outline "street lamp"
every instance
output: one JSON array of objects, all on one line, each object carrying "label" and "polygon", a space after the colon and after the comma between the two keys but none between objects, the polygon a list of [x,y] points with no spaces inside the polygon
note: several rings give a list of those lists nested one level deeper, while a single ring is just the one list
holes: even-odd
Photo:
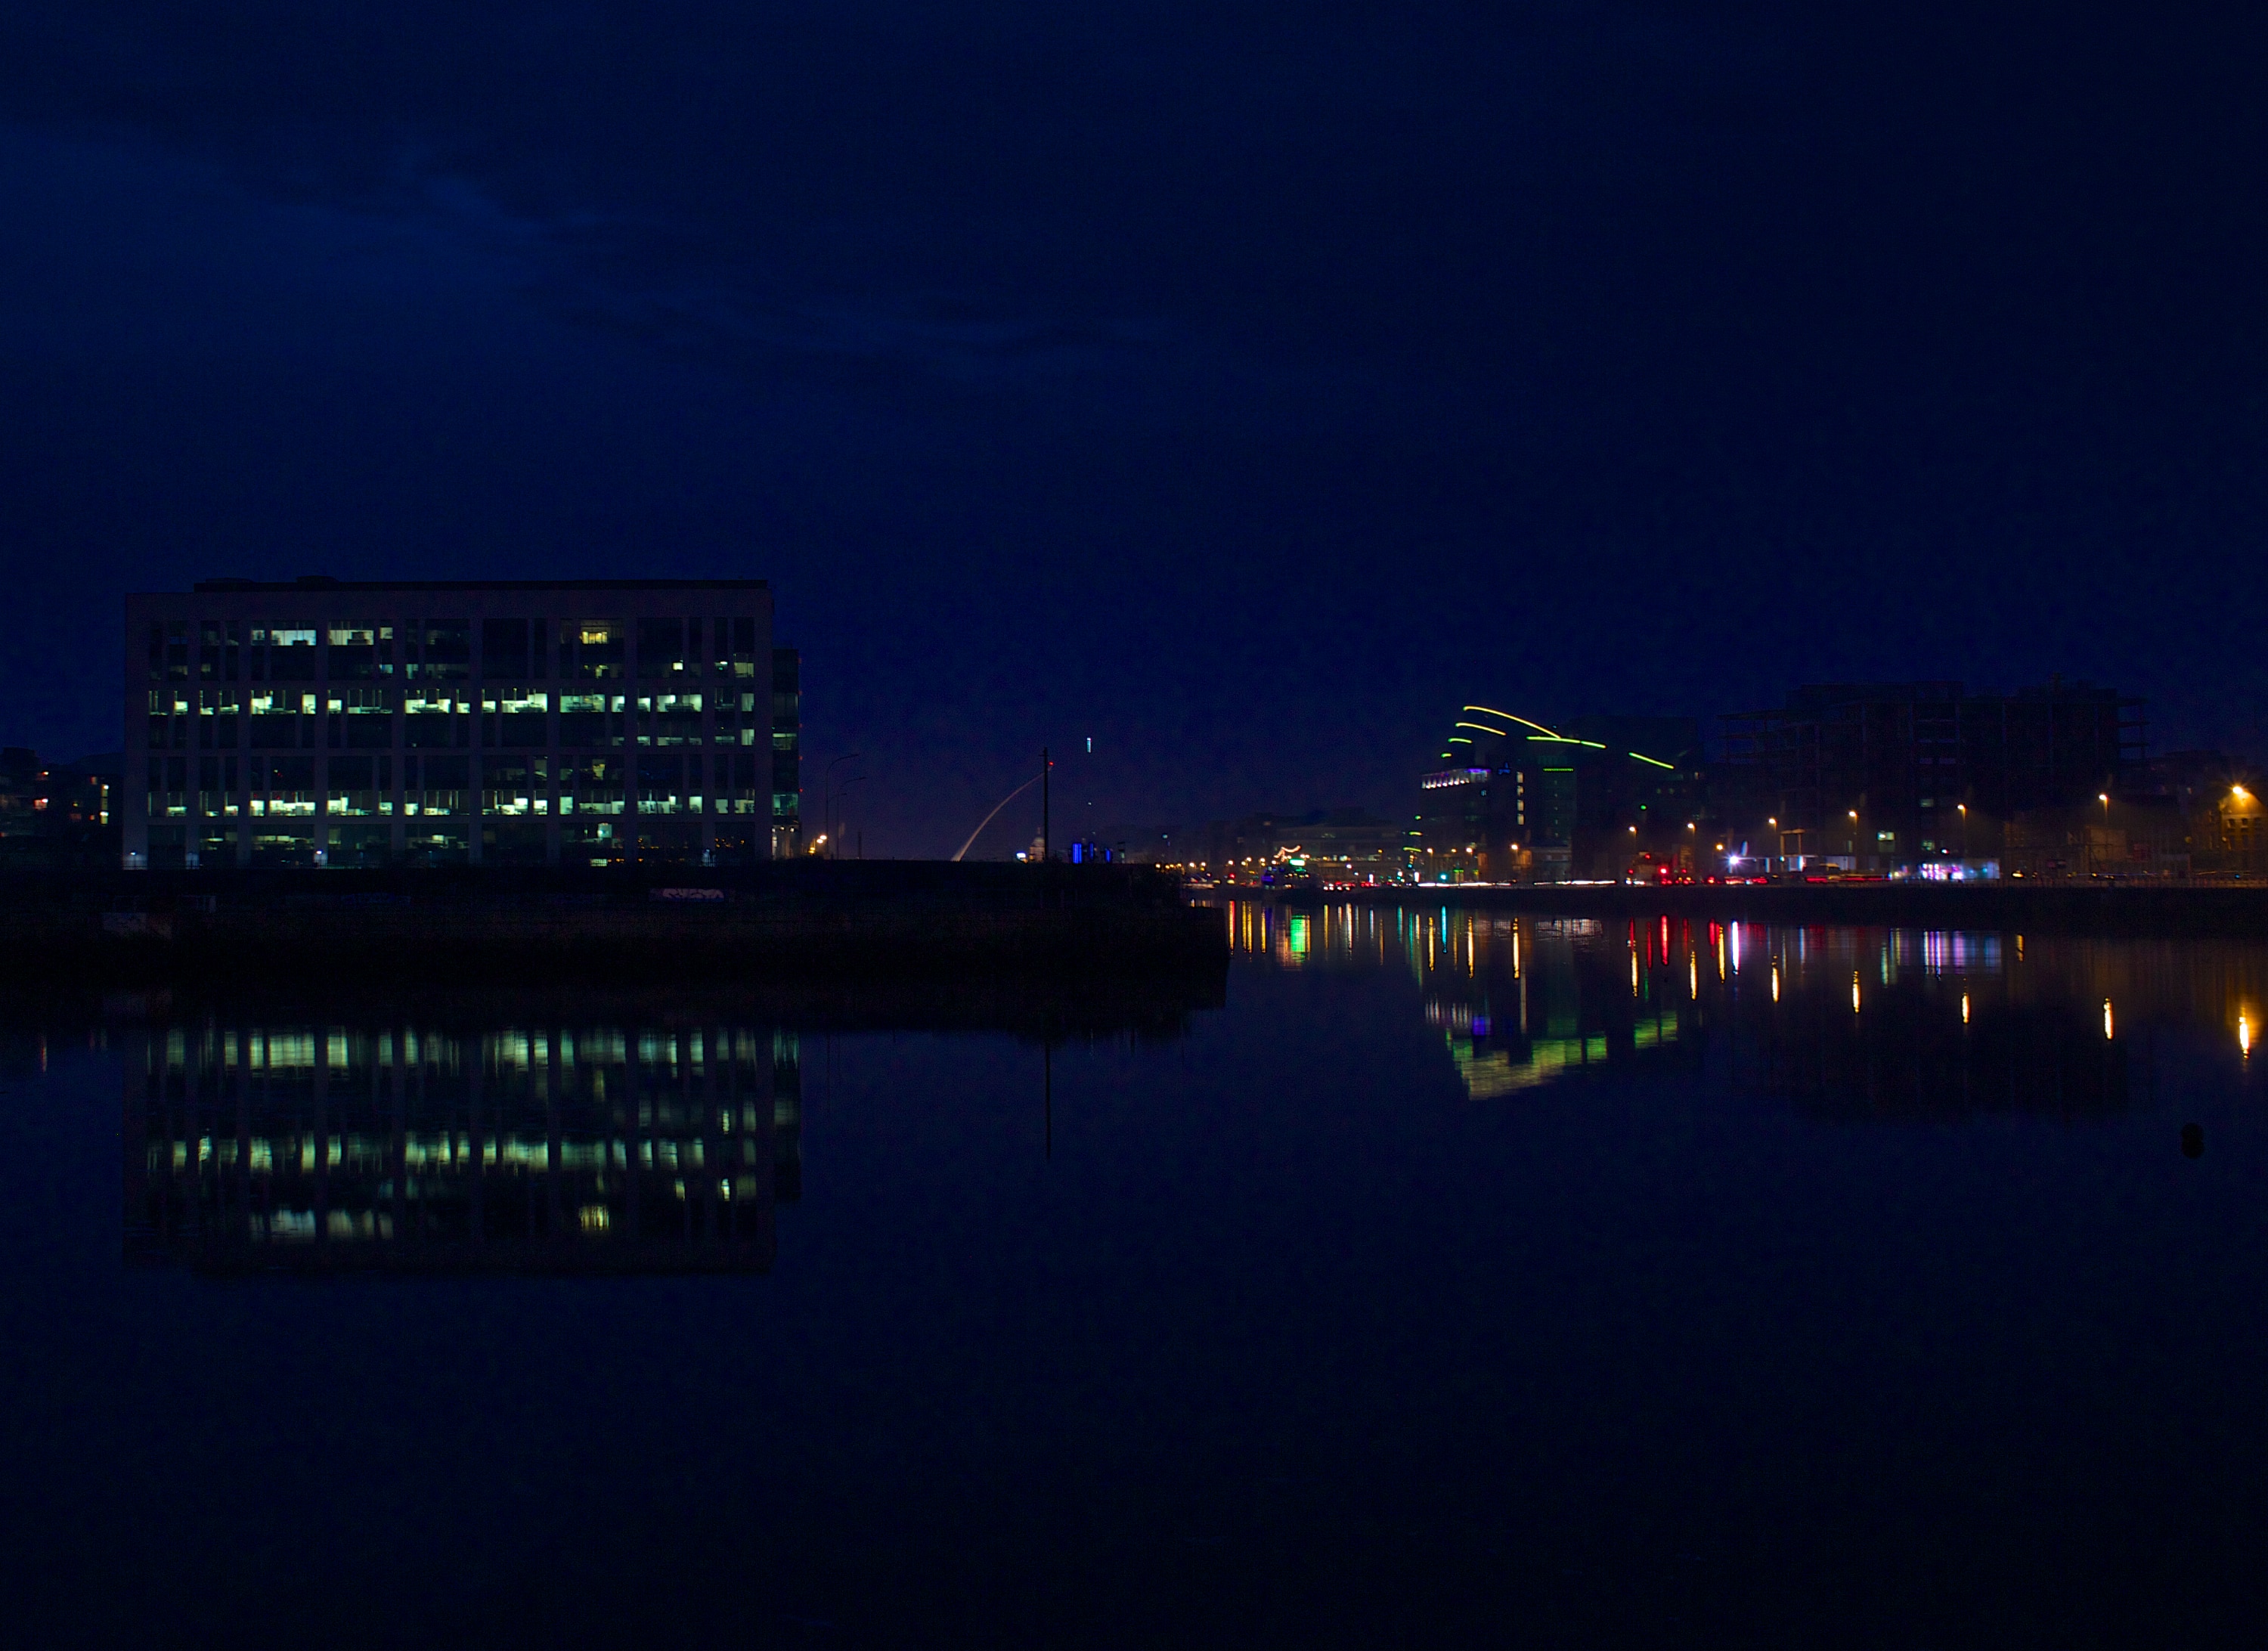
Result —
[{"label": "street lamp", "polygon": [[822,837],[833,835],[833,804],[836,794],[832,783],[834,770],[843,763],[859,760],[863,754],[853,752],[837,757],[829,763],[825,771],[822,791],[823,800]]},{"label": "street lamp", "polygon": [[[850,787],[867,779],[867,776],[861,774],[843,782],[836,790],[836,798],[839,807]],[[843,826],[843,833],[848,831],[847,811],[845,807]],[[839,858],[840,833],[832,858]],[[861,858],[863,858],[863,826],[861,831]]]}]

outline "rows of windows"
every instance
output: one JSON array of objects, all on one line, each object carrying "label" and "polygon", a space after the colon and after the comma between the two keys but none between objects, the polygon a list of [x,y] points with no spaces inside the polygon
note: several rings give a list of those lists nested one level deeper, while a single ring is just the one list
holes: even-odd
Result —
[{"label": "rows of windows", "polygon": [[784,715],[770,698],[755,692],[620,694],[556,690],[517,683],[462,689],[334,684],[317,691],[272,688],[156,688],[148,692],[148,749],[435,749],[484,748],[762,746],[789,755],[797,749],[792,708]]},{"label": "rows of windows", "polygon": [[754,617],[621,619],[491,618],[478,623],[445,615],[384,625],[369,622],[285,627],[223,619],[155,621],[146,627],[147,671],[151,682],[346,682],[394,680],[442,683],[499,679],[601,682],[628,676],[634,664],[638,680],[762,681],[770,667],[757,652],[760,626]]},{"label": "rows of windows", "polygon": [[799,1196],[801,1114],[796,1039],[764,1028],[533,1028],[460,1037],[407,1027],[205,1028],[141,1034],[125,1058],[127,1238],[136,1247],[244,1245],[296,1248],[304,1257],[334,1243],[357,1250],[414,1238],[416,1262],[453,1265],[469,1249],[540,1237],[597,1248],[612,1237],[703,1242],[768,1235],[767,1206]]},{"label": "rows of windows", "polygon": [[750,754],[656,754],[628,760],[609,755],[488,756],[478,761],[464,755],[255,756],[166,755],[152,756],[150,765],[150,818],[211,817],[385,817],[485,813],[505,816],[585,814],[790,814],[799,799],[773,790],[767,763]]}]

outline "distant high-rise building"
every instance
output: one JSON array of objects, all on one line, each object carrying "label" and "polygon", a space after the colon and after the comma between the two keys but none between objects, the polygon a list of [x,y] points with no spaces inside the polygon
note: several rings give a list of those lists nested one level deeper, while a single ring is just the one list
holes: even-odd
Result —
[{"label": "distant high-rise building", "polygon": [[128,867],[510,863],[596,865],[760,859],[779,851],[784,793],[791,853],[799,807],[793,773],[800,711],[792,685],[784,713],[764,580],[355,581],[309,577],[289,582],[206,580],[188,592],[129,595],[122,854]]}]

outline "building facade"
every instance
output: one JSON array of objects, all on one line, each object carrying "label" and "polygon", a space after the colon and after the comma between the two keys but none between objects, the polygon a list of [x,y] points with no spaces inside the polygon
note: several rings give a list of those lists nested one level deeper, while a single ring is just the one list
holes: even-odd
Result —
[{"label": "building facade", "polygon": [[791,652],[784,694],[763,580],[379,583],[308,578],[289,582],[208,580],[188,591],[128,596],[122,856],[128,869],[246,866],[730,863],[794,851],[799,835],[799,675]]},{"label": "building facade", "polygon": [[43,763],[33,749],[11,747],[0,750],[0,871],[50,872],[115,866],[121,837],[116,805],[120,791],[118,759],[115,754],[65,763]]},{"label": "building facade", "polygon": [[1416,868],[1421,881],[1548,881],[1619,879],[1640,856],[1691,867],[1697,852],[1702,770],[1698,724],[1683,718],[1589,716],[1544,723],[1486,706],[1466,705],[1446,738],[1441,756],[1454,765],[1420,776]]},{"label": "building facade", "polygon": [[1987,860],[2034,872],[2098,871],[2128,853],[2121,800],[2145,759],[2139,703],[2110,689],[2057,681],[2010,693],[1968,692],[1959,682],[1809,685],[1794,689],[1779,710],[1727,717],[1720,803],[1737,830],[1791,860],[1823,860],[1865,872]]}]

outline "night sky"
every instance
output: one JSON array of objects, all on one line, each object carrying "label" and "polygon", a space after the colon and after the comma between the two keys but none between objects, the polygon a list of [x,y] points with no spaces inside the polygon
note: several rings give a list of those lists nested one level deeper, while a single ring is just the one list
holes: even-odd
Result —
[{"label": "night sky", "polygon": [[1987,687],[2083,676],[2150,697],[2157,742],[2257,747],[2268,680],[2258,623],[2268,501],[2268,13],[2257,7],[1474,5],[552,4],[284,0],[265,4],[14,4],[0,9],[0,523],[10,583],[0,737],[62,756],[117,748],[121,593],[208,578],[766,577],[782,639],[803,647],[812,762],[864,752],[867,853],[946,854],[1049,742],[1065,753],[1057,822],[1168,825],[1269,807],[1406,808],[1455,706],[1714,716],[1814,680],[1955,676]]}]

